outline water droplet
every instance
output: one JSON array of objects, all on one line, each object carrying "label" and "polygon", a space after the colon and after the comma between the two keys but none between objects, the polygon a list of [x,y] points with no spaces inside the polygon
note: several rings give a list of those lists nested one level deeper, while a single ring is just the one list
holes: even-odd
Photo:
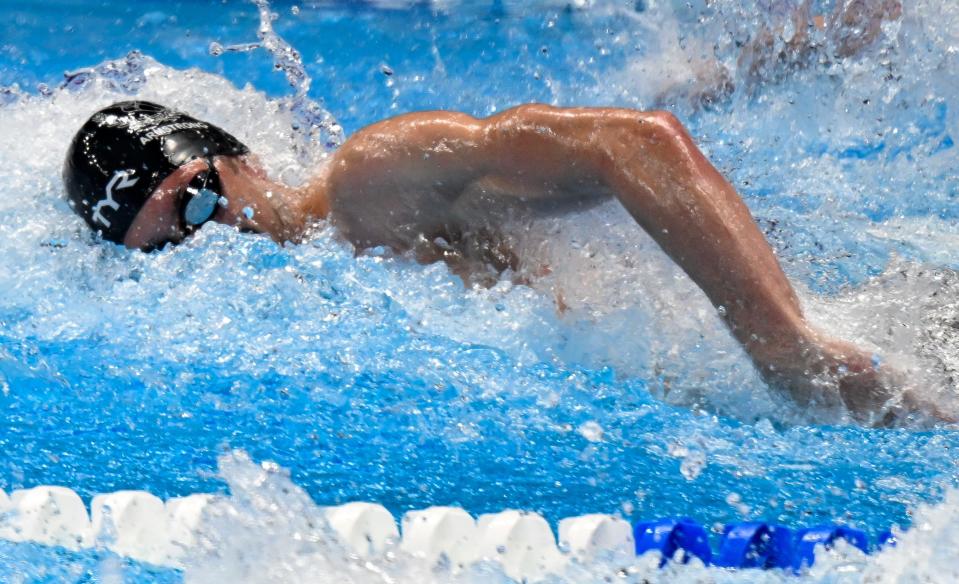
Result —
[{"label": "water droplet", "polygon": [[689,481],[695,480],[702,472],[707,465],[706,457],[704,453],[700,451],[691,451],[683,460],[680,466],[680,473]]},{"label": "water droplet", "polygon": [[604,430],[601,425],[594,421],[587,421],[579,426],[577,430],[579,434],[589,441],[592,442],[599,442],[603,440]]}]

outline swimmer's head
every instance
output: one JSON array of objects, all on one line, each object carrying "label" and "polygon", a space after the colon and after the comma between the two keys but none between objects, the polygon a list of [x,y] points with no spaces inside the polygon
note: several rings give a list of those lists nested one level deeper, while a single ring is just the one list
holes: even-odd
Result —
[{"label": "swimmer's head", "polygon": [[96,231],[106,239],[120,244],[138,213],[163,179],[185,164],[197,158],[211,159],[217,155],[239,155],[248,153],[247,147],[221,128],[151,102],[141,101],[129,101],[117,103],[97,112],[81,127],[69,147],[63,170],[63,178],[70,206]]}]

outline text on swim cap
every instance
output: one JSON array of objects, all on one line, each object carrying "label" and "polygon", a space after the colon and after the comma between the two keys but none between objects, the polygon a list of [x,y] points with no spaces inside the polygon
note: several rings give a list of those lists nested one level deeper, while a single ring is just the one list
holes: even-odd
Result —
[{"label": "text on swim cap", "polygon": [[104,206],[109,207],[115,211],[119,209],[119,204],[114,198],[114,189],[121,190],[135,185],[139,179],[129,177],[135,172],[132,170],[121,170],[116,172],[109,182],[106,187],[106,197],[97,203],[93,209],[93,221],[97,222],[108,228],[111,226],[111,222],[103,215],[102,210]]},{"label": "text on swim cap", "polygon": [[190,129],[205,129],[210,126],[203,122],[179,122],[163,126],[150,130],[140,137],[141,144],[145,145],[152,140],[169,134],[178,131]]},{"label": "text on swim cap", "polygon": [[126,128],[132,132],[141,134],[139,138],[140,142],[145,145],[150,141],[177,131],[192,129],[209,129],[209,124],[199,121],[174,122],[165,125],[161,125],[175,116],[173,111],[164,111],[154,115],[132,115],[120,116],[113,114],[96,113],[92,118],[94,122],[102,126]]}]

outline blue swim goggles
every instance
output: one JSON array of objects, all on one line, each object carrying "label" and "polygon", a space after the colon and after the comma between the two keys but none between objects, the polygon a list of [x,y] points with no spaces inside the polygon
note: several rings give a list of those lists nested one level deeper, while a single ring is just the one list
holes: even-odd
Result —
[{"label": "blue swim goggles", "polygon": [[187,232],[191,233],[213,218],[218,206],[225,205],[225,198],[222,194],[222,186],[212,158],[208,158],[209,169],[198,174],[190,181],[186,188],[180,204],[180,217]]}]

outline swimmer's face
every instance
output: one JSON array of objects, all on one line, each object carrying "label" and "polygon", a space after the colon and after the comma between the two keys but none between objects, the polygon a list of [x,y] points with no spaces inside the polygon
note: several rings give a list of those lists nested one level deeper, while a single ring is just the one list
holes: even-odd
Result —
[{"label": "swimmer's face", "polygon": [[[278,205],[283,201],[279,191],[284,188],[269,180],[258,165],[249,156],[216,156],[213,161],[221,186],[221,200],[208,220],[236,227],[242,231],[268,234],[279,242],[283,240],[287,230],[278,212]],[[196,159],[179,167],[160,183],[138,213],[122,241],[126,247],[145,250],[161,247],[167,243],[178,244],[191,233],[192,229],[186,224],[182,215],[182,205],[191,181],[210,170],[208,159]]]}]

